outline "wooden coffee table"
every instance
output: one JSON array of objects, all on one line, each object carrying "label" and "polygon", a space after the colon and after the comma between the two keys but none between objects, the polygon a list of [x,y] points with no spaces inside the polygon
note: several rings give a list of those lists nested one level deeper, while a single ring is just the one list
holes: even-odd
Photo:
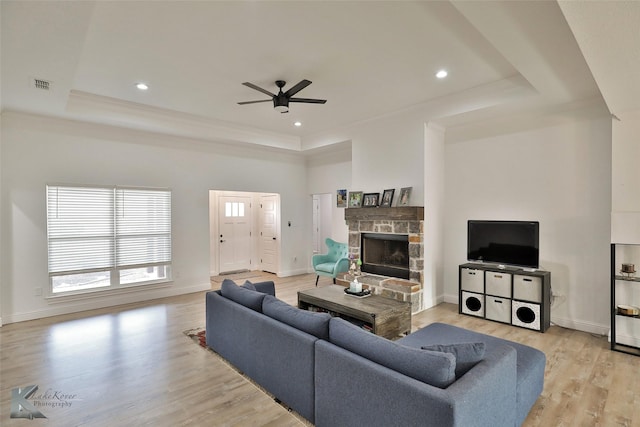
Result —
[{"label": "wooden coffee table", "polygon": [[345,287],[337,285],[331,285],[311,289],[298,292],[298,307],[307,310],[328,312],[334,316],[338,316],[378,335],[394,340],[403,334],[409,334],[411,330],[411,304],[407,302],[401,302],[389,298],[373,295],[361,298],[345,294]]}]

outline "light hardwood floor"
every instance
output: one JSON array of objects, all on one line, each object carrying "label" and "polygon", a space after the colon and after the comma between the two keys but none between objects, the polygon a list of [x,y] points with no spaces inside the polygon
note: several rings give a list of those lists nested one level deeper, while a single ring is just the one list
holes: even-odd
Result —
[{"label": "light hardwood floor", "polygon": [[[204,326],[204,292],[9,325],[0,328],[0,426],[299,426],[303,425],[298,419],[211,353],[189,341],[183,332],[188,329]],[[530,345],[545,352],[547,359],[544,391],[525,422],[524,426],[640,426],[640,358],[610,351],[607,338],[553,326],[543,334],[457,314],[457,305],[442,304],[413,317],[412,325],[414,330],[434,322],[444,322]],[[65,407],[38,407],[48,419],[10,419],[11,389],[34,384],[39,386],[36,395],[50,391],[44,402],[51,403],[54,393],[76,396],[60,400],[70,403]],[[264,273],[236,275],[240,283],[246,278],[255,281],[266,278],[276,280],[277,296],[295,306],[298,290],[312,288],[315,281],[314,275],[280,278]],[[320,285],[331,284],[330,279],[320,278]],[[212,287],[216,289],[220,281],[212,281]]]}]

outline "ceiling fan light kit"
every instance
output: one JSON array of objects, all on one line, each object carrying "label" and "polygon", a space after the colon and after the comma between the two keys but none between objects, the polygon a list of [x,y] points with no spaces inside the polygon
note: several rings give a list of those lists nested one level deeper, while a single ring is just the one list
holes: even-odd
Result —
[{"label": "ceiling fan light kit", "polygon": [[301,98],[294,98],[293,95],[294,95],[312,83],[311,81],[305,79],[288,89],[285,93],[281,90],[286,84],[286,82],[282,80],[277,80],[275,83],[279,90],[278,94],[274,94],[265,89],[262,88],[249,82],[241,83],[244,85],[267,95],[272,99],[238,102],[239,105],[244,105],[272,101],[275,110],[281,113],[288,113],[289,109],[289,102],[325,104],[326,100],[321,99]]}]

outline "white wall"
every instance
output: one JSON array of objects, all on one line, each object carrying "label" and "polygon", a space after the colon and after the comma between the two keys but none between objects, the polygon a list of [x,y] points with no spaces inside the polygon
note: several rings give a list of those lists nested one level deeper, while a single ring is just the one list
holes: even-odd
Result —
[{"label": "white wall", "polygon": [[[4,113],[2,121],[2,193],[1,197],[2,257],[0,269],[2,313],[5,323],[201,290],[209,289],[209,189],[220,189],[281,194],[282,220],[295,222],[299,227],[282,227],[282,271],[295,270],[289,261],[295,256],[302,258],[308,249],[308,202],[304,157],[279,150],[244,147],[184,139],[110,127],[14,113]],[[108,184],[165,187],[173,189],[173,262],[174,282],[171,287],[112,296],[52,303],[41,296],[35,296],[35,289],[48,287],[45,199],[46,183]]]},{"label": "white wall", "polygon": [[632,111],[617,115],[620,120],[613,120],[612,136],[613,140],[612,157],[612,243],[640,243],[640,167],[639,163],[640,157],[640,111]]},{"label": "white wall", "polygon": [[[3,192],[2,185],[2,131],[1,133],[2,125],[2,114],[0,114],[0,196]],[[0,265],[0,328],[3,324],[3,308],[2,300],[3,302],[2,292],[3,284],[2,265]],[[2,246],[1,242],[3,242],[2,211],[0,204],[0,260],[4,259],[3,253]],[[0,54],[0,82],[2,81],[1,75],[1,71],[4,67],[2,65],[2,57]],[[1,89],[2,85],[0,84],[0,99],[2,99],[2,91]],[[2,7],[0,7],[0,22],[2,22],[1,13]],[[2,44],[0,39],[0,41],[0,47]]]},{"label": "white wall", "polygon": [[424,181],[425,191],[424,199],[426,202],[424,208],[424,254],[423,307],[429,308],[444,301],[444,234],[443,225],[445,221],[444,207],[445,167],[445,129],[433,123],[429,123],[424,125],[424,140],[425,147],[424,151],[425,177]]},{"label": "white wall", "polygon": [[[324,230],[323,234],[337,241],[348,242],[348,229],[344,217],[344,209],[336,206],[337,189],[345,189],[352,190],[351,184],[352,180],[352,162],[351,143],[341,144],[334,150],[328,150],[308,155],[306,163],[307,171],[308,215],[311,222],[312,212],[312,194],[331,194],[331,199],[329,216],[330,220],[329,230]],[[311,265],[312,246],[310,242],[307,259],[308,267],[312,272]],[[309,233],[313,232],[310,227]]]},{"label": "white wall", "polygon": [[609,117],[595,119],[569,120],[562,124],[461,142],[445,144],[445,300],[458,303],[458,265],[466,260],[466,220],[473,219],[535,220],[540,222],[540,255],[541,269],[551,271],[552,293],[561,295],[552,306],[551,321],[571,328],[606,334],[609,328],[609,257],[611,181],[611,122]]},{"label": "white wall", "polygon": [[353,151],[352,158],[352,190],[357,191],[382,193],[386,189],[395,189],[393,205],[395,206],[401,187],[412,187],[410,206],[424,206],[424,124],[426,120],[421,112],[414,112],[410,114],[397,115],[367,122],[354,128],[352,138]]},{"label": "white wall", "polygon": [[341,218],[344,223],[344,217],[340,218],[343,209],[337,208],[336,203],[336,194],[326,193],[316,195],[318,199],[318,204],[320,212],[319,218],[319,232],[321,253],[326,249],[325,242],[326,238],[331,238],[339,241],[342,236],[334,236],[334,224],[334,217],[338,217],[338,222]]},{"label": "white wall", "polygon": [[[3,152],[2,145],[3,147],[2,140],[3,140],[1,131],[3,118],[2,114],[0,114],[0,196],[5,192],[2,186],[2,174],[3,176],[2,167],[2,150]],[[2,288],[3,290],[4,277],[2,273],[3,269],[2,263],[0,265],[0,328],[3,324],[3,303]],[[3,232],[4,229],[2,220],[3,216],[3,210],[1,207],[1,202],[2,198],[0,197],[0,260],[4,260],[2,242],[4,241]]]}]

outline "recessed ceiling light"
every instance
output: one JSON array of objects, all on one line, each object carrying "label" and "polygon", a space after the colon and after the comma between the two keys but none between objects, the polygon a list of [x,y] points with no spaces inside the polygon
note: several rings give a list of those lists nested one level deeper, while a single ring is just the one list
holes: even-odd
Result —
[{"label": "recessed ceiling light", "polygon": [[448,74],[449,73],[445,70],[441,70],[436,73],[436,77],[440,79],[445,78]]},{"label": "recessed ceiling light", "polygon": [[295,123],[294,121],[294,126],[298,127],[302,126],[302,123],[300,121],[296,121]]},{"label": "recessed ceiling light", "polygon": [[136,88],[143,91],[148,89],[149,88],[147,84],[141,82],[136,84]]}]

